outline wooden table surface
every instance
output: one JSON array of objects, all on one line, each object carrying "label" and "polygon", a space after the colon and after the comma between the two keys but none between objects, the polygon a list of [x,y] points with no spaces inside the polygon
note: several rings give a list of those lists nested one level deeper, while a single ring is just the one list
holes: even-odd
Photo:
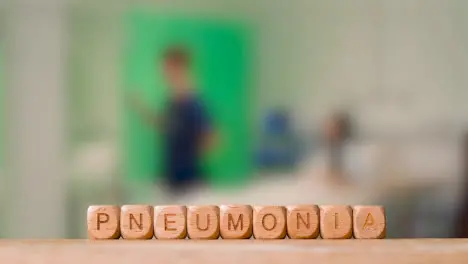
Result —
[{"label": "wooden table surface", "polygon": [[229,264],[256,264],[317,263],[364,264],[368,263],[389,264],[411,263],[432,264],[448,263],[447,264],[468,263],[468,239],[419,239],[397,240],[386,239],[382,240],[287,240],[221,240],[203,241],[189,240],[167,241],[158,240],[138,241],[126,241],[122,240],[106,241],[71,240],[0,240],[0,263],[10,264],[19,263],[69,264],[136,263],[161,263],[165,264],[176,263],[212,264],[216,263]]}]

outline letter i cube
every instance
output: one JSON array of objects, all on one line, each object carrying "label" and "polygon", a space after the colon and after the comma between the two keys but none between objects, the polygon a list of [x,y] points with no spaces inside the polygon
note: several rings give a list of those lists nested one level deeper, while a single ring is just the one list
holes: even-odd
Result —
[{"label": "letter i cube", "polygon": [[321,237],[324,239],[348,239],[352,237],[353,230],[352,211],[351,207],[347,206],[320,206],[320,227]]}]

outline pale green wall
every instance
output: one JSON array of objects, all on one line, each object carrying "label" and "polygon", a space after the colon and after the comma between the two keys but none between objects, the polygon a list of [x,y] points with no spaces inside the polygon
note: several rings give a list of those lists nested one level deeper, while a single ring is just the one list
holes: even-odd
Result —
[{"label": "pale green wall", "polygon": [[[6,212],[7,206],[7,201],[6,188],[5,188],[7,181],[6,177],[5,154],[6,149],[5,144],[6,140],[5,135],[5,125],[6,127],[5,112],[6,108],[5,103],[5,64],[5,54],[4,43],[2,40],[2,36],[4,36],[4,19],[1,18],[4,13],[3,7],[0,7],[0,211],[2,212]],[[0,226],[6,227],[6,220],[4,216],[0,214]],[[6,232],[0,229],[0,239],[4,236]]]}]

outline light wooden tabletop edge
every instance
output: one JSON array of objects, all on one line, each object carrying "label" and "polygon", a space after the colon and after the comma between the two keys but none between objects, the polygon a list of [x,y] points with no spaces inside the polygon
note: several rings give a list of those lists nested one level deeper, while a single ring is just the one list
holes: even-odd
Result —
[{"label": "light wooden tabletop edge", "polygon": [[340,263],[353,264],[408,264],[413,263],[436,264],[444,263],[457,264],[468,264],[468,239],[387,239],[373,240],[369,239],[327,240],[320,239],[310,240],[295,240],[291,239],[275,240],[158,240],[44,240],[31,239],[33,240],[0,240],[0,263],[36,263],[59,264],[67,263],[74,264],[132,263],[197,264],[250,264],[319,263],[336,264]]}]

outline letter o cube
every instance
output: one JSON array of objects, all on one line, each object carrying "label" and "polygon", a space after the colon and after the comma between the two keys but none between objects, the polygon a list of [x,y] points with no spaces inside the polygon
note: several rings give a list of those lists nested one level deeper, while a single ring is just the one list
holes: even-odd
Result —
[{"label": "letter o cube", "polygon": [[256,239],[281,239],[285,238],[286,234],[286,211],[285,207],[281,206],[255,206],[253,212],[253,234]]}]

